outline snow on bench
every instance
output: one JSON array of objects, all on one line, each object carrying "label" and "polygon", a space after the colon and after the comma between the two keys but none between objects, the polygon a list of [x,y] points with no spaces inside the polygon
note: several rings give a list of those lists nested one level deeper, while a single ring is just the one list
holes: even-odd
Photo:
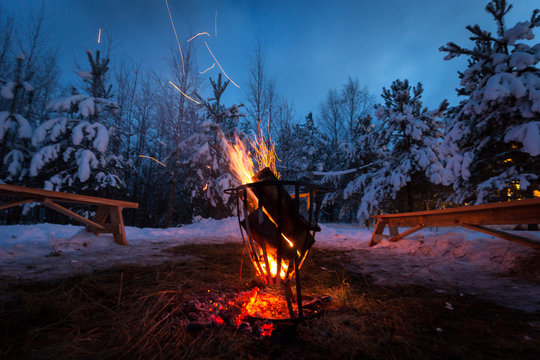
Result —
[{"label": "snow on bench", "polygon": [[[9,208],[23,204],[33,202],[37,202],[49,208],[84,224],[87,230],[95,234],[102,233],[113,233],[114,241],[121,245],[127,245],[122,212],[123,208],[138,208],[138,203],[110,199],[76,194],[67,193],[37,189],[5,184],[0,184],[0,197],[16,198],[18,200],[3,204],[0,204],[0,210]],[[90,220],[58,204],[58,202],[97,206],[95,216]]]},{"label": "snow on bench", "polygon": [[[378,219],[369,243],[370,247],[374,245],[382,238],[387,238],[391,241],[397,241],[427,226],[461,226],[472,230],[481,232],[535,248],[540,248],[540,243],[525,237],[488,227],[484,225],[499,225],[536,224],[540,223],[540,198],[527,199],[471,206],[467,206],[438,210],[378,215],[372,217]],[[390,235],[383,235],[384,228],[388,226]],[[402,233],[398,232],[398,227],[410,228]]]}]

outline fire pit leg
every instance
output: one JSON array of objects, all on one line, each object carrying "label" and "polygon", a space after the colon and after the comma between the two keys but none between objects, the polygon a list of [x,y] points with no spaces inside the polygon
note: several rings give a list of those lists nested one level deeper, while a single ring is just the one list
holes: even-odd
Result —
[{"label": "fire pit leg", "polygon": [[289,282],[285,282],[287,283],[283,283],[284,290],[286,298],[287,306],[288,306],[289,314],[291,319],[294,319],[295,316],[294,311],[292,305],[291,296],[292,298],[292,290],[291,290]]},{"label": "fire pit leg", "polygon": [[303,318],[303,310],[302,299],[301,288],[300,279],[299,264],[299,260],[297,256],[295,254],[294,259],[295,272],[296,284],[297,301],[298,313],[298,317],[301,321]]}]

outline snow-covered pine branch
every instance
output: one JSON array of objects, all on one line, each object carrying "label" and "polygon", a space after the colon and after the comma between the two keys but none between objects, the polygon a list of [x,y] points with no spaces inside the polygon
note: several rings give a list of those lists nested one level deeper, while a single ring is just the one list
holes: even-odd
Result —
[{"label": "snow-covered pine branch", "polygon": [[505,28],[505,16],[511,8],[502,0],[493,0],[485,7],[498,25],[497,37],[476,27],[466,27],[473,33],[474,49],[455,46],[442,47],[441,51],[447,52],[446,60],[463,54],[469,58],[469,67],[460,75],[462,84],[457,94],[465,96],[447,120],[445,137],[439,151],[444,160],[444,169],[441,174],[443,183],[453,186],[455,192],[449,200],[459,203],[469,202],[481,203],[526,197],[531,197],[533,189],[537,189],[540,184],[538,171],[540,164],[540,71],[537,66],[540,59],[540,43],[530,45],[520,40],[534,40],[533,30],[540,25],[539,11],[534,11],[529,21],[517,22],[513,27]]},{"label": "snow-covered pine branch", "polygon": [[124,187],[123,172],[125,161],[122,156],[112,153],[109,144],[112,139],[111,130],[105,125],[114,123],[113,119],[117,107],[116,103],[107,98],[110,94],[104,81],[104,77],[107,70],[108,59],[100,60],[98,51],[95,60],[90,53],[92,72],[81,74],[89,87],[90,94],[78,93],[51,102],[48,106],[52,118],[43,122],[33,133],[31,141],[36,150],[31,159],[29,169],[29,175],[45,189],[60,191],[83,191],[90,193],[114,188],[118,189]]}]

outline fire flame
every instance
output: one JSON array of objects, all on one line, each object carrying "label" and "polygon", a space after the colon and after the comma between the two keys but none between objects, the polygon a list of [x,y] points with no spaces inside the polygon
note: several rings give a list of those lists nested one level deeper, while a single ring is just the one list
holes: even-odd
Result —
[{"label": "fire flame", "polygon": [[[277,265],[278,267],[277,261],[272,255],[268,254],[267,254],[271,276],[276,278],[277,272]],[[287,272],[288,266],[288,262],[282,259],[282,265],[280,270],[280,274],[281,279],[285,279]],[[266,266],[264,261],[261,261],[261,267],[263,271],[265,274],[267,273]],[[261,257],[263,256],[262,251],[261,249]]]},{"label": "fire flame", "polygon": [[[231,144],[224,139],[230,159],[230,167],[237,179],[244,185],[252,182],[255,173],[253,160],[243,141],[235,134],[235,144]],[[259,134],[251,144],[254,148],[257,154],[257,160],[260,166],[267,166],[274,169],[275,174],[275,161],[277,158],[275,155],[275,148],[273,144],[264,138],[259,125]],[[277,259],[271,254],[267,253],[268,263],[268,270],[264,261],[260,261],[261,269],[263,273],[259,275],[264,278],[269,272],[272,277],[276,277],[278,272],[278,266]],[[252,209],[256,209],[258,205],[258,200],[251,190],[248,188],[248,203]],[[287,260],[282,259],[280,271],[279,275],[282,279],[286,279],[289,263]],[[277,227],[278,225],[267,210],[263,207],[263,211],[272,223]],[[283,238],[292,249],[295,244],[281,232]],[[262,248],[258,248],[258,255],[260,259],[264,259]],[[258,267],[255,268],[259,271]]]},{"label": "fire flame", "polygon": [[231,144],[225,140],[230,160],[230,168],[234,173],[236,177],[243,185],[252,182],[252,178],[254,175],[254,167],[253,162],[251,159],[250,154],[242,140],[235,134],[235,144]]},{"label": "fire flame", "polygon": [[250,143],[255,151],[255,155],[256,159],[259,169],[262,169],[268,167],[275,175],[279,179],[281,175],[277,172],[276,165],[276,160],[278,160],[276,152],[274,143],[272,143],[270,133],[270,128],[268,125],[268,139],[266,139],[263,133],[261,125],[261,121],[259,118],[258,125],[258,133],[255,137],[254,141]]}]

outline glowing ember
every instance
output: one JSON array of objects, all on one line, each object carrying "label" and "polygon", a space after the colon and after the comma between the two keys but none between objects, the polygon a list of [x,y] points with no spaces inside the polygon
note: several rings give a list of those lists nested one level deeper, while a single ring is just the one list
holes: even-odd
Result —
[{"label": "glowing ember", "polygon": [[269,323],[265,323],[267,324],[262,324],[262,329],[261,336],[271,336],[272,332],[273,332],[274,328],[273,324]]},{"label": "glowing ember", "polygon": [[275,294],[270,291],[261,291],[257,286],[249,292],[244,292],[240,294],[239,303],[243,304],[241,314],[237,317],[235,322],[238,325],[249,317],[263,319],[285,319],[289,318],[288,308],[285,299],[278,292]]}]

